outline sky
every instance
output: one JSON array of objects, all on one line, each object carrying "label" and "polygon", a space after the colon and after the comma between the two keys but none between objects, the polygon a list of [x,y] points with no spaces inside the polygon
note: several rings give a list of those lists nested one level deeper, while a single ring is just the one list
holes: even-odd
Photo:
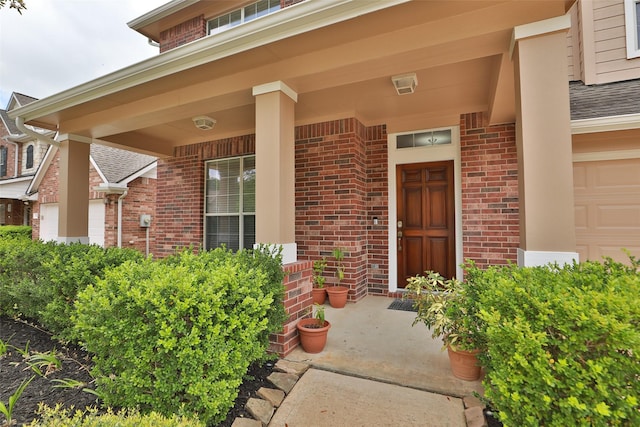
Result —
[{"label": "sky", "polygon": [[166,3],[170,0],[24,0],[27,8],[20,14],[7,6],[0,9],[0,109],[6,109],[11,92],[17,92],[40,99],[50,96],[136,63],[158,54],[158,48],[149,45],[146,37],[128,27],[126,23]]}]

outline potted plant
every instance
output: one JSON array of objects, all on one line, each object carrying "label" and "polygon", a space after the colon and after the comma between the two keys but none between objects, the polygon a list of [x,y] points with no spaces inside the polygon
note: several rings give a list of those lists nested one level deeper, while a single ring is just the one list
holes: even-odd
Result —
[{"label": "potted plant", "polygon": [[340,247],[333,249],[332,254],[336,262],[336,281],[334,285],[329,287],[326,289],[329,299],[330,305],[335,308],[343,308],[346,304],[348,296],[348,287],[339,285],[344,278],[344,251]]},{"label": "potted plant", "polygon": [[301,319],[296,326],[299,333],[300,343],[304,351],[308,353],[318,353],[322,351],[326,344],[328,331],[332,325],[325,319],[324,306],[317,304],[315,306],[315,314],[310,318]]},{"label": "potted plant", "polygon": [[325,257],[319,260],[315,260],[313,263],[312,290],[313,304],[324,304],[326,297],[326,291],[324,286],[326,279],[323,275],[325,269],[327,265],[327,262]]},{"label": "potted plant", "polygon": [[477,380],[482,372],[477,360],[478,348],[478,336],[477,317],[468,308],[473,306],[467,300],[463,283],[456,279],[446,279],[437,272],[428,271],[425,276],[418,275],[408,279],[405,298],[413,298],[417,313],[412,325],[422,322],[431,330],[433,338],[441,337],[444,343],[443,348],[448,350],[451,367],[455,377],[465,380]]}]

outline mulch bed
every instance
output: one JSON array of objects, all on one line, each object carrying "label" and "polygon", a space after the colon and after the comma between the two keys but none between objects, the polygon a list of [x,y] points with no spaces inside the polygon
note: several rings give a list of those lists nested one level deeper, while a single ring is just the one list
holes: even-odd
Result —
[{"label": "mulch bed", "polygon": [[[19,426],[30,422],[37,417],[36,411],[40,402],[54,408],[58,403],[68,408],[83,409],[88,406],[100,407],[100,403],[95,395],[81,389],[86,388],[94,389],[95,385],[89,373],[92,366],[91,355],[76,345],[64,345],[52,338],[50,333],[29,323],[0,316],[0,340],[9,346],[8,354],[0,357],[0,400],[6,404],[9,398],[22,383],[35,375],[35,377],[25,389],[15,406],[13,417]],[[268,362],[263,364],[251,366],[245,380],[241,386],[234,406],[220,427],[230,427],[236,417],[251,417],[245,409],[245,405],[250,397],[255,397],[258,388],[271,384],[265,379],[273,370],[274,362]],[[62,363],[60,369],[52,369],[43,377],[38,375],[31,369],[22,353],[28,347],[29,354],[33,354],[50,352],[55,353]],[[83,387],[73,388],[57,388],[54,379],[73,380],[83,383]],[[0,413],[0,426],[5,420]],[[47,371],[44,366],[41,371]]]}]

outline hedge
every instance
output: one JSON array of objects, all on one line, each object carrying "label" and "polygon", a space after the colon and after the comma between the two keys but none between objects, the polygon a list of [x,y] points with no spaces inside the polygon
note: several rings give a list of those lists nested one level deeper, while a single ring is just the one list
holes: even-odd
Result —
[{"label": "hedge", "polygon": [[525,268],[511,266],[480,271],[473,266],[466,266],[472,295],[476,300],[483,345],[487,346],[481,359],[486,371],[484,382],[485,395],[505,426],[640,425],[640,414],[638,407],[640,396],[640,279],[637,262],[631,257],[631,267],[607,259],[604,263],[586,262],[572,265]]}]

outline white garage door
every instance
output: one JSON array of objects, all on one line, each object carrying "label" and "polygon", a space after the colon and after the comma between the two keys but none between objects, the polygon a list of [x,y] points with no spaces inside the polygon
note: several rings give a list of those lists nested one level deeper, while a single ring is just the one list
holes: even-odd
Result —
[{"label": "white garage door", "polygon": [[[89,243],[104,246],[105,212],[105,208],[102,199],[97,200],[91,200],[89,204]],[[40,207],[40,238],[45,241],[52,240],[57,241],[58,235],[58,204],[42,204]]]},{"label": "white garage door", "polygon": [[577,251],[580,255],[580,260],[601,260],[604,255],[619,261],[629,261],[620,248],[627,248],[635,256],[640,257],[640,159],[626,159],[624,160],[614,160],[579,162],[574,163],[574,183]]},{"label": "white garage door", "polygon": [[41,204],[40,207],[39,217],[40,221],[40,239],[44,241],[48,241],[50,240],[57,241],[58,233],[58,204]]},{"label": "white garage door", "polygon": [[104,246],[105,217],[105,206],[102,198],[97,200],[91,200],[89,203],[89,239],[91,244],[95,244],[100,246]]}]

